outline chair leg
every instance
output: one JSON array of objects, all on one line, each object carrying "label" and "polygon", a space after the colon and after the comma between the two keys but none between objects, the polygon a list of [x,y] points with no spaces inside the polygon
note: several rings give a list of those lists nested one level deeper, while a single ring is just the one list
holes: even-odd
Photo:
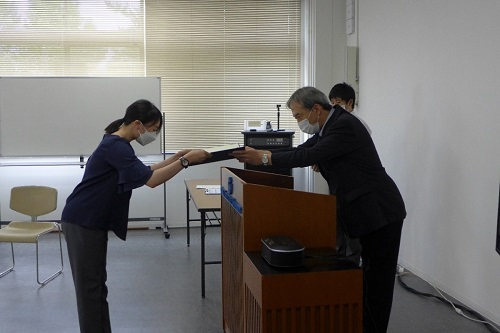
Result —
[{"label": "chair leg", "polygon": [[62,273],[63,269],[63,258],[62,251],[61,230],[61,225],[57,224],[59,240],[60,255],[61,263],[61,269],[57,271],[42,281],[40,283],[39,266],[39,259],[38,240],[37,240],[36,244],[36,262],[37,278],[37,282],[41,285],[43,286],[54,279],[56,277]]},{"label": "chair leg", "polygon": [[6,270],[0,273],[0,278],[6,275],[12,271],[14,270],[15,262],[13,246],[13,243],[9,243],[11,244],[12,262],[12,266]]}]

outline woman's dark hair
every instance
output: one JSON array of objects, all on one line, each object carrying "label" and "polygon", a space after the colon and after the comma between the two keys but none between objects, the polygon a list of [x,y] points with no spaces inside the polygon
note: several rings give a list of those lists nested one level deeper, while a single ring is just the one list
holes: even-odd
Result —
[{"label": "woman's dark hair", "polygon": [[118,119],[110,124],[105,128],[105,133],[110,134],[115,132],[123,125],[127,125],[137,120],[141,121],[145,125],[153,124],[160,120],[160,124],[157,130],[158,133],[161,129],[162,125],[162,115],[158,108],[154,104],[147,100],[142,99],[136,101],[129,106],[126,111],[124,118]]}]

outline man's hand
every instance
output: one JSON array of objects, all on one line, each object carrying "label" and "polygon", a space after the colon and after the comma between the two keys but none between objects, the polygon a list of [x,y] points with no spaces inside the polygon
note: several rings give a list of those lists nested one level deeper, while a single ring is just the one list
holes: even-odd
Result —
[{"label": "man's hand", "polygon": [[263,164],[262,159],[264,154],[267,154],[268,160],[268,165],[272,165],[271,156],[272,152],[264,150],[257,150],[253,148],[246,146],[244,150],[233,151],[230,156],[234,156],[239,162],[247,163],[253,165],[259,165]]}]

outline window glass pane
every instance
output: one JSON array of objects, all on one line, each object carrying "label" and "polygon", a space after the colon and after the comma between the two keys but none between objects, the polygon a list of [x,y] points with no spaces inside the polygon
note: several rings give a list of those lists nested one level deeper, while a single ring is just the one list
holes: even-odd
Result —
[{"label": "window glass pane", "polygon": [[203,148],[241,142],[244,120],[271,120],[275,129],[277,120],[276,104],[281,104],[280,128],[298,131],[295,121],[285,106],[286,100],[300,85],[300,0],[258,1],[214,0],[207,1],[187,0],[93,0],[79,1],[61,0],[43,1],[0,1],[0,76],[153,76],[162,78],[162,100],[160,108],[166,115],[166,151],[173,151],[187,147]]},{"label": "window glass pane", "polygon": [[0,1],[0,75],[7,76],[144,76],[144,9],[142,1],[108,1],[98,0],[76,1],[52,0],[54,1]]}]

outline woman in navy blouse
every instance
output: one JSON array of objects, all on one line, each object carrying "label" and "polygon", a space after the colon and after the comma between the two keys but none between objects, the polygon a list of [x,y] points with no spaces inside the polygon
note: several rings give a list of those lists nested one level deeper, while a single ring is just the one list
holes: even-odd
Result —
[{"label": "woman in navy blouse", "polygon": [[148,166],[138,159],[130,143],[133,140],[145,145],[155,140],[162,126],[162,116],[157,107],[147,100],[138,100],[127,108],[124,118],[116,120],[106,127],[103,139],[88,160],[83,178],[68,198],[62,213],[62,225],[67,244],[69,259],[75,287],[80,327],[81,332],[111,332],[106,283],[107,277],[106,262],[108,231],[112,230],[122,240],[126,239],[130,198],[133,189],[146,185],[153,188],[167,181],[189,165],[199,163],[211,156],[205,150],[182,150],[161,162]]}]

